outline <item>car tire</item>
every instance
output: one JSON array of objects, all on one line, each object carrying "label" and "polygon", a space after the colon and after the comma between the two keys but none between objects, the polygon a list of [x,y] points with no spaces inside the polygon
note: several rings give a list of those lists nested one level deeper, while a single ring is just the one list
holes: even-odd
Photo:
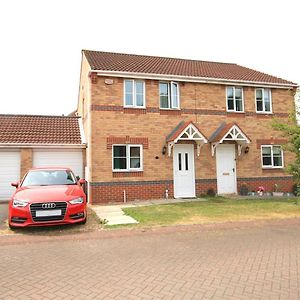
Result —
[{"label": "car tire", "polygon": [[87,216],[83,221],[79,222],[78,224],[82,225],[86,224],[87,220]]},{"label": "car tire", "polygon": [[10,229],[13,230],[17,228],[18,227],[11,225],[10,223],[8,224]]}]

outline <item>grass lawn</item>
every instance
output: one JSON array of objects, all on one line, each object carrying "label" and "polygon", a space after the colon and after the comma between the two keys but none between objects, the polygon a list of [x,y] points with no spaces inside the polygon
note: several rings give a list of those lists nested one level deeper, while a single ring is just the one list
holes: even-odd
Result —
[{"label": "grass lawn", "polygon": [[197,224],[212,223],[234,221],[243,221],[263,219],[268,219],[300,217],[300,205],[296,205],[296,198],[264,199],[247,199],[239,200],[218,197],[211,198],[206,201],[154,205],[141,207],[127,208],[123,209],[125,213],[140,222],[137,226],[173,225],[178,224]]}]

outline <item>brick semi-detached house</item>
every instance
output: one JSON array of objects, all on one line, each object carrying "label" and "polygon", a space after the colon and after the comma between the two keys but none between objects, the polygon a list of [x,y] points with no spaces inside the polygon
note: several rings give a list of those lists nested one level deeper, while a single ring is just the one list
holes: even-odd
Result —
[{"label": "brick semi-detached house", "polygon": [[297,85],[291,82],[234,64],[148,56],[101,52],[84,50],[82,56],[79,97],[77,114],[82,117],[87,145],[86,156],[87,160],[86,177],[89,183],[89,194],[91,203],[99,203],[170,197],[194,197],[213,189],[219,194],[229,194],[238,193],[242,184],[247,185],[250,191],[257,190],[259,186],[264,186],[267,191],[272,191],[276,183],[283,192],[291,191],[293,183],[292,177],[284,171],[284,167],[294,158],[290,153],[283,151],[282,146],[286,141],[279,132],[272,129],[271,123],[274,116],[283,121],[288,119],[288,114],[294,105],[294,95]]}]

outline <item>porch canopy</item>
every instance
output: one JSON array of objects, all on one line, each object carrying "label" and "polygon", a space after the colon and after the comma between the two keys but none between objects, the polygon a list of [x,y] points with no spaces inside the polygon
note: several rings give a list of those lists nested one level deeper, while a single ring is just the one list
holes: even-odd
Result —
[{"label": "porch canopy", "polygon": [[211,143],[211,148],[212,156],[214,156],[215,150],[217,146],[217,145],[228,142],[233,142],[237,143],[238,147],[238,155],[241,155],[243,147],[251,142],[251,141],[238,125],[235,123],[230,123],[226,124],[224,121],[219,127],[211,136],[208,141]]},{"label": "porch canopy", "polygon": [[168,156],[171,156],[172,148],[174,145],[180,141],[195,141],[197,145],[197,154],[199,157],[200,153],[200,150],[203,145],[208,142],[207,138],[202,134],[195,124],[191,121],[186,122],[182,121],[172,130],[172,131],[166,138],[167,145],[168,149]]}]

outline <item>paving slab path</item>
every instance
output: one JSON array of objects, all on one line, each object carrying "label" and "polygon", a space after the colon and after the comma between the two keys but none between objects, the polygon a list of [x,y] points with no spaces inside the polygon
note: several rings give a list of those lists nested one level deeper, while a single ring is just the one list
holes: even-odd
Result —
[{"label": "paving slab path", "polygon": [[92,208],[92,209],[102,221],[105,221],[107,225],[131,224],[138,223],[135,219],[125,214],[122,209],[121,206],[117,205],[99,206],[94,205],[90,207]]}]

